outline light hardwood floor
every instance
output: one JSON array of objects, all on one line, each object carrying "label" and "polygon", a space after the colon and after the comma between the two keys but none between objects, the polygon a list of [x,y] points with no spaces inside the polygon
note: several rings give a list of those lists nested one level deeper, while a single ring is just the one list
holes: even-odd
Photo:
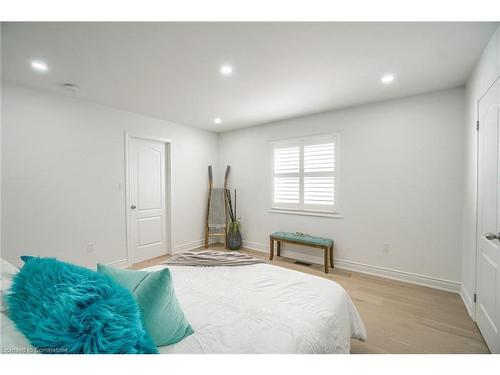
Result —
[{"label": "light hardwood floor", "polygon": [[[308,266],[295,264],[293,260],[281,257],[269,262],[265,253],[243,249],[240,251],[261,258],[265,258],[269,263],[333,280],[345,288],[355,304],[365,324],[368,334],[368,340],[364,343],[355,340],[351,340],[351,353],[490,353],[476,325],[469,316],[459,295],[452,293],[337,269],[331,269],[329,274],[325,274],[321,265]],[[158,264],[169,257],[163,256],[135,264],[132,268],[138,269]],[[215,246],[218,250],[224,248]]]}]

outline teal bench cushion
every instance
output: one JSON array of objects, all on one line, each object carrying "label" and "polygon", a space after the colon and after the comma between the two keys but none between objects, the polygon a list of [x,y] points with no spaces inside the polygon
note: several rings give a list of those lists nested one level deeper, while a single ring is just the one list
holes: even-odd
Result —
[{"label": "teal bench cushion", "polygon": [[275,232],[271,235],[274,239],[283,240],[287,240],[299,242],[306,244],[312,245],[323,246],[327,247],[333,245],[333,240],[325,238],[314,236],[307,234],[296,232],[295,233],[289,232]]}]

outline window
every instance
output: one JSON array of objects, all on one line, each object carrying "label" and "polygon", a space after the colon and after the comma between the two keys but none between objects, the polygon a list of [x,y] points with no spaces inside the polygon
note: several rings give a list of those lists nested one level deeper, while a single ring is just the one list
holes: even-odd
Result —
[{"label": "window", "polygon": [[338,199],[337,189],[338,183],[338,135],[306,138],[273,143],[273,197],[272,208],[299,211],[311,211],[333,213],[337,213]]}]

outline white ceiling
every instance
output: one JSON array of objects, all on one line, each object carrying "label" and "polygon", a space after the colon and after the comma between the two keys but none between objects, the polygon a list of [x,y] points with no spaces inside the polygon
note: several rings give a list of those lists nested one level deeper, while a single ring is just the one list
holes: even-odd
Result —
[{"label": "white ceiling", "polygon": [[[463,85],[491,35],[498,24],[494,23],[434,23],[12,23],[2,23],[2,78],[29,86],[175,122],[216,131],[224,131],[306,114]],[[34,73],[28,63],[34,58],[41,59],[49,64],[50,70],[47,74]],[[392,86],[383,86],[380,82],[381,75],[391,71],[398,77]],[[234,66],[234,73],[230,78],[219,75],[218,69],[225,62]],[[60,83],[76,83],[82,89],[75,94],[60,89]],[[214,117],[222,118],[222,124],[213,124]]]}]

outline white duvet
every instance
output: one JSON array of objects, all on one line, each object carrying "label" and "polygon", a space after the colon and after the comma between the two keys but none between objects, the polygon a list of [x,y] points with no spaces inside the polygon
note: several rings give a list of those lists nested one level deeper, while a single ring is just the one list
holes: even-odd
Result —
[{"label": "white duvet", "polygon": [[[177,344],[159,348],[161,353],[350,353],[350,337],[362,340],[366,340],[366,330],[354,305],[345,290],[333,281],[299,272],[267,264],[257,264],[246,266],[220,267],[195,267],[169,266],[173,277],[175,292],[186,315],[195,332]],[[146,270],[159,270],[167,266],[153,266]]]},{"label": "white duvet", "polygon": [[[344,289],[334,281],[267,264],[255,265],[227,267],[193,267],[169,266],[173,279],[176,294],[187,317],[195,332],[177,344],[158,348],[161,353],[349,353],[351,337],[366,340],[366,330],[354,305]],[[1,313],[0,347],[4,350],[10,348],[26,348],[30,346],[22,334],[16,330],[14,324],[5,314]],[[160,265],[145,269],[153,271],[167,267]]]}]

